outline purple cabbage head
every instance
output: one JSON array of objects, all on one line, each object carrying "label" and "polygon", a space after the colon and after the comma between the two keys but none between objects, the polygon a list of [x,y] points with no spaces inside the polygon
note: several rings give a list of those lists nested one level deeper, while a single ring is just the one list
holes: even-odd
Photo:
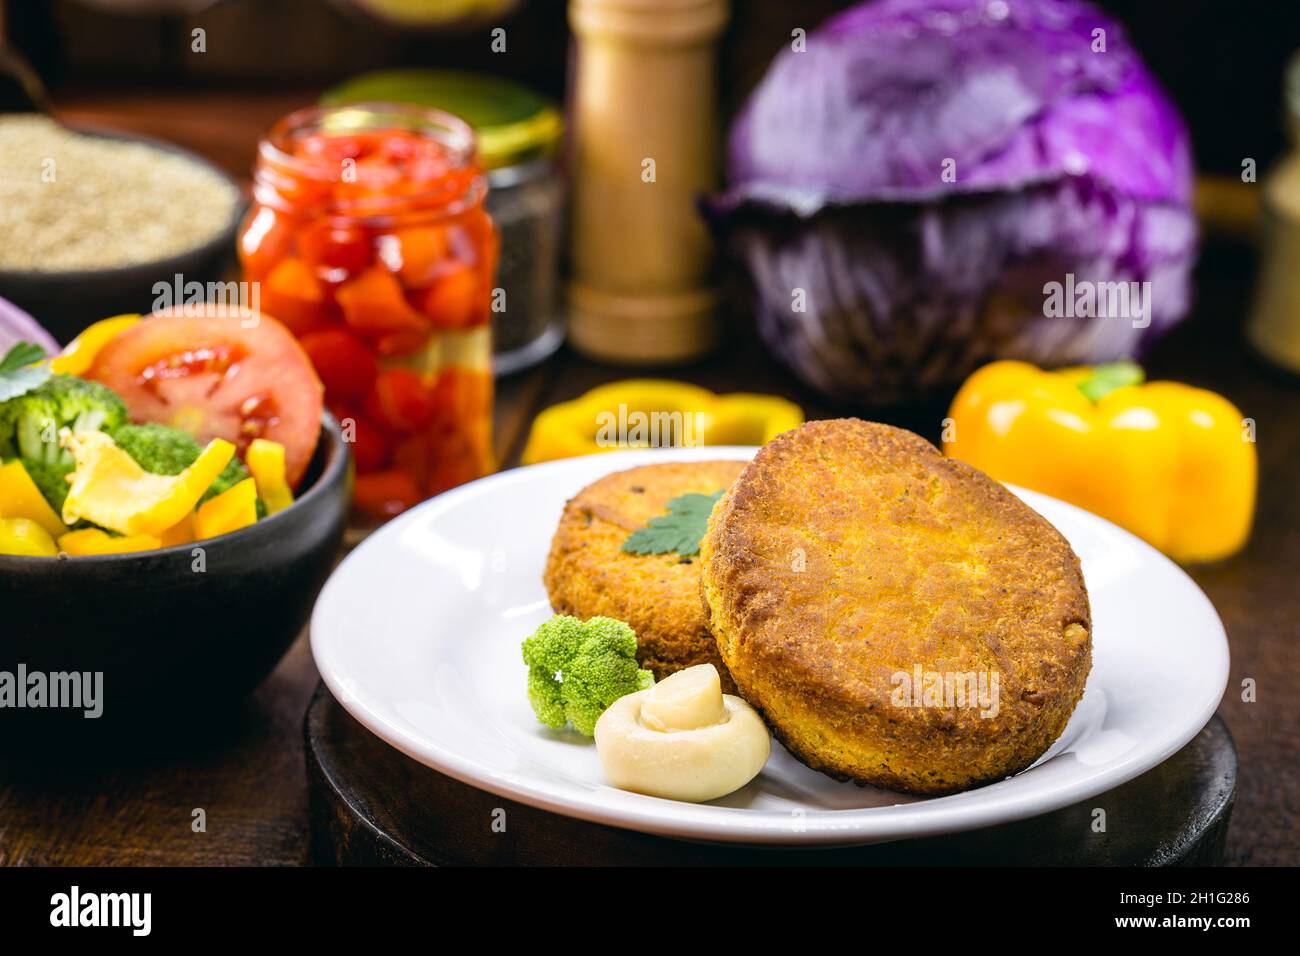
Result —
[{"label": "purple cabbage head", "polygon": [[1182,120],[1114,22],[1080,0],[875,0],[845,11],[807,37],[805,50],[784,49],[748,101],[730,133],[728,191],[708,204],[713,219],[753,278],[761,334],[771,349],[811,385],[836,400],[876,404],[917,397],[957,384],[980,363],[1005,356],[1051,365],[1130,358],[1185,314],[1197,236],[1191,205],[1193,163]]}]

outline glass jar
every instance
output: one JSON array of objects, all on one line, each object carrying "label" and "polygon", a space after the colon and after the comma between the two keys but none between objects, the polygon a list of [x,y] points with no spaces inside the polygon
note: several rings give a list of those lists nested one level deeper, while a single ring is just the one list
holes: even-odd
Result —
[{"label": "glass jar", "polygon": [[562,235],[559,223],[564,197],[553,157],[542,157],[528,163],[490,169],[488,209],[502,236],[502,254],[496,281],[507,297],[505,308],[494,315],[495,370],[504,376],[539,364],[555,352],[563,341],[563,326],[559,312],[559,263]]},{"label": "glass jar", "polygon": [[324,382],[326,405],[340,422],[355,458],[354,517],[366,525],[380,522],[440,492],[493,470],[490,308],[498,250],[497,234],[484,207],[487,185],[470,127],[450,114],[405,105],[370,103],[344,107],[305,108],[281,119],[261,140],[254,176],[254,202],[239,233],[238,249],[245,280],[257,283],[261,309],[291,328]]},{"label": "glass jar", "polygon": [[495,284],[503,292],[492,314],[496,374],[503,375],[537,365],[560,346],[564,334],[559,304],[559,272],[564,196],[556,155],[563,132],[563,118],[552,101],[510,80],[489,75],[449,70],[404,69],[374,72],[351,79],[323,95],[322,104],[333,105],[371,101],[400,102],[448,111],[465,120],[477,135],[479,156],[488,176],[487,209],[501,237],[502,252]]}]

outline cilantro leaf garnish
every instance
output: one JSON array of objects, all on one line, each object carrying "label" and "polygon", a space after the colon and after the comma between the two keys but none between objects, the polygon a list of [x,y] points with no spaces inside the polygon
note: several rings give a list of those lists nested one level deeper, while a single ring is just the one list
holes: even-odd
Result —
[{"label": "cilantro leaf garnish", "polygon": [[709,516],[714,505],[725,491],[720,490],[712,494],[689,493],[673,498],[667,503],[668,513],[651,519],[646,525],[633,532],[622,545],[622,551],[639,555],[662,554],[675,552],[683,557],[698,555],[700,542],[705,533]]},{"label": "cilantro leaf garnish", "polygon": [[45,350],[40,346],[26,342],[18,342],[0,360],[0,402],[14,398],[34,389],[43,383],[51,374],[48,365],[35,365],[45,357]]}]

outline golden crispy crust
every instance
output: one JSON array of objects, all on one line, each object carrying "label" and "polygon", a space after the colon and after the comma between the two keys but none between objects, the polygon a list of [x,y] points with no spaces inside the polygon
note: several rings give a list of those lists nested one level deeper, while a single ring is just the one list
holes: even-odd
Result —
[{"label": "golden crispy crust", "polygon": [[736,692],[707,626],[699,595],[699,559],[672,554],[639,556],[620,550],[627,537],[651,518],[665,514],[669,499],[691,492],[710,494],[729,486],[746,464],[740,461],[709,461],[647,465],[606,476],[583,489],[568,501],[553,539],[543,580],[555,612],[585,618],[601,615],[625,620],[638,634],[638,660],[659,679],[686,667],[705,662],[717,665],[727,693]]},{"label": "golden crispy crust", "polygon": [[[907,431],[854,419],[809,422],[765,445],[713,511],[701,555],[703,601],[723,659],[745,699],[762,711],[779,740],[805,764],[836,777],[913,793],[948,793],[1003,778],[1028,766],[1059,736],[1082,693],[1091,664],[1090,610],[1078,559],[1056,529],[999,484]],[[941,675],[998,675],[997,714],[983,717],[980,706],[899,706],[917,668]]]}]

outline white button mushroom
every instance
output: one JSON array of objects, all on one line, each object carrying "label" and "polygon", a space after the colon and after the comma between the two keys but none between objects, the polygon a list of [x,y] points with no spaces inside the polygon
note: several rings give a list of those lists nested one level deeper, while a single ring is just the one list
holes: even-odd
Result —
[{"label": "white button mushroom", "polygon": [[701,664],[680,671],[649,689],[621,697],[602,714],[595,727],[596,748],[610,782],[618,788],[667,798],[701,803],[727,794],[745,785],[760,772],[770,753],[770,738],[765,725],[754,709],[739,697],[722,694],[719,676],[713,664]]}]

